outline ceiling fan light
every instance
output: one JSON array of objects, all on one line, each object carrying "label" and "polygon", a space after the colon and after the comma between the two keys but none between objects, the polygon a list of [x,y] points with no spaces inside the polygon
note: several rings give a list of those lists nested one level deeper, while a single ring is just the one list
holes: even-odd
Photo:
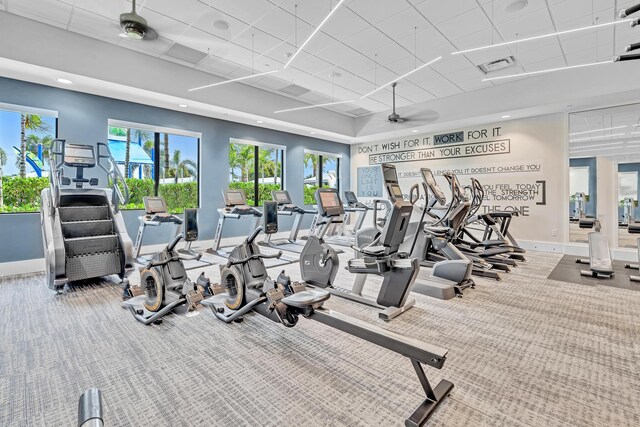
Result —
[{"label": "ceiling fan light", "polygon": [[140,23],[134,22],[128,21],[130,22],[124,22],[122,26],[127,37],[134,40],[140,40],[144,38],[146,30]]}]

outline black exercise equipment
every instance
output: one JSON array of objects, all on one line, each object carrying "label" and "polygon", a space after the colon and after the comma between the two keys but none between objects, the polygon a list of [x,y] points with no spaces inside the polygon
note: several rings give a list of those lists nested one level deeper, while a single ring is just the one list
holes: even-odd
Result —
[{"label": "black exercise equipment", "polygon": [[[187,275],[183,260],[194,259],[178,252],[175,248],[178,242],[182,239],[184,235],[177,235],[165,249],[151,259],[140,273],[140,287],[144,294],[133,297],[123,302],[122,306],[130,310],[135,319],[147,325],[154,323],[161,323],[162,317],[174,311],[193,311],[204,297],[204,293],[211,293],[208,289],[209,282],[202,273],[196,283],[192,282]],[[187,221],[184,236],[185,240],[190,241],[197,238],[197,228],[194,233],[190,228],[194,221]],[[196,210],[185,209],[185,217],[192,217]],[[133,291],[129,286],[126,290],[132,296]]]},{"label": "black exercise equipment", "polygon": [[213,286],[215,295],[201,303],[210,308],[216,317],[226,323],[242,320],[243,316],[253,311],[288,327],[294,327],[301,317],[314,320],[400,354],[409,358],[422,386],[426,398],[404,423],[408,426],[423,426],[429,417],[450,393],[454,386],[450,381],[442,380],[434,389],[430,384],[421,365],[427,365],[440,369],[446,360],[447,350],[432,346],[414,339],[371,325],[366,322],[323,308],[323,303],[331,297],[330,293],[320,289],[308,290],[302,284],[294,283],[282,272],[275,281],[270,279],[262,260],[270,255],[260,254],[259,246],[253,242],[264,227],[258,227],[245,241],[233,250],[226,265],[221,273],[222,284]]}]

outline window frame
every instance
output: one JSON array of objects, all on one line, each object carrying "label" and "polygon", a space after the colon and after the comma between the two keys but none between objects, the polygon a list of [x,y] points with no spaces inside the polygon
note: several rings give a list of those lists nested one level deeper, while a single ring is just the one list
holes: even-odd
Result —
[{"label": "window frame", "polygon": [[[160,160],[161,134],[165,133],[172,135],[191,137],[197,139],[197,185],[198,189],[197,194],[197,209],[201,208],[201,194],[202,190],[201,181],[201,160],[202,152],[201,148],[202,138],[202,133],[180,129],[171,128],[131,122],[123,121],[115,119],[108,119],[107,128],[107,140],[109,136],[109,127],[115,127],[135,129],[148,131],[153,133],[154,148],[153,169],[154,192],[153,196],[156,197],[159,195],[160,183],[161,178],[159,173],[160,169]],[[140,209],[129,209],[124,208],[122,209],[131,211]]]},{"label": "window frame", "polygon": [[[259,161],[259,155],[260,149],[274,149],[280,152],[279,156],[276,155],[276,161],[279,161],[281,166],[280,177],[281,190],[285,190],[285,160],[286,146],[268,143],[260,141],[250,140],[237,138],[233,138],[229,138],[229,147],[236,144],[253,146],[254,148],[253,168],[254,176],[253,182],[254,186],[254,195],[258,195],[258,197],[254,197],[253,207],[260,207],[259,203],[259,172],[260,168]],[[229,171],[231,166],[228,163]],[[229,183],[236,181],[231,181],[231,176]],[[227,155],[227,164],[229,159]]]},{"label": "window frame", "polygon": [[[23,114],[21,113],[45,116],[55,119],[54,120],[53,138],[58,140],[59,134],[59,111],[41,108],[0,102],[0,112],[4,111]],[[41,210],[36,211],[18,211],[0,212],[0,215],[4,215],[8,214],[11,215],[40,214]]]},{"label": "window frame", "polygon": [[336,159],[337,188],[339,192],[341,188],[341,179],[340,166],[342,155],[343,154],[318,151],[305,149],[303,154],[310,154],[318,156],[318,179],[317,183],[319,188],[324,188],[323,181],[323,157],[330,157]]}]

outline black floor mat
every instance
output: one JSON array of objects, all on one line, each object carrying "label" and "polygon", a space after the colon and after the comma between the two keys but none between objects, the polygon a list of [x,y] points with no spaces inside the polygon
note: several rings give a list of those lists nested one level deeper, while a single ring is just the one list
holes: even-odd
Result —
[{"label": "black floor mat", "polygon": [[589,271],[589,265],[576,263],[577,256],[565,255],[560,261],[548,277],[549,280],[553,280],[581,284],[592,286],[599,285],[608,286],[627,289],[640,290],[640,283],[630,282],[629,275],[640,275],[637,269],[628,269],[624,267],[624,262],[618,261],[614,261],[613,266],[615,273],[614,277],[607,279],[599,279],[580,275],[581,270]]}]

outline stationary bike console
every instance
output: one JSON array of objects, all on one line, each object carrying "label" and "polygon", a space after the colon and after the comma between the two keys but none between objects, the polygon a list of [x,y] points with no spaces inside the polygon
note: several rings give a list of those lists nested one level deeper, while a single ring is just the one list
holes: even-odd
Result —
[{"label": "stationary bike console", "polygon": [[184,240],[188,242],[198,240],[198,230],[197,209],[185,209],[184,214],[184,222],[185,226],[184,231]]},{"label": "stationary bike console", "polygon": [[264,214],[264,230],[265,234],[273,234],[278,232],[278,202],[274,201],[265,201],[263,206]]}]

